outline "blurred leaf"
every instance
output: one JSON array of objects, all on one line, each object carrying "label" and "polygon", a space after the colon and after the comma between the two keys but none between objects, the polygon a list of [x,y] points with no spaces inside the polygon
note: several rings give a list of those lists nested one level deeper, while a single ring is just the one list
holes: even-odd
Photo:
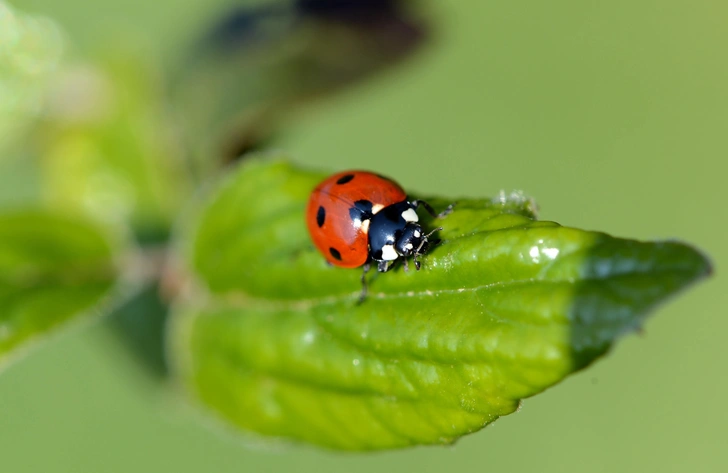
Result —
[{"label": "blurred leaf", "polygon": [[175,97],[190,147],[195,150],[200,170],[217,170],[221,161],[237,158],[244,151],[257,148],[275,133],[281,121],[300,105],[313,99],[320,99],[382,71],[410,56],[420,46],[425,35],[425,25],[403,6],[406,2],[390,0],[382,1],[347,1],[314,0],[282,3],[268,2],[256,8],[249,7],[231,11],[207,32],[201,44],[197,45],[180,68],[175,87]]},{"label": "blurred leaf", "polygon": [[165,325],[169,308],[161,297],[159,287],[155,284],[144,288],[124,303],[115,309],[105,320],[105,325],[111,334],[135,360],[140,368],[153,379],[157,380],[164,379],[168,373],[165,359],[164,348]]},{"label": "blurred leaf", "polygon": [[68,66],[58,78],[49,106],[48,120],[34,137],[41,147],[44,192],[47,202],[57,208],[81,211],[104,223],[131,224],[140,240],[165,240],[171,223],[184,200],[189,184],[189,177],[183,158],[183,151],[172,132],[171,120],[164,108],[164,94],[157,68],[144,60],[144,54],[131,48],[108,51],[104,60],[93,65]]},{"label": "blurred leaf", "polygon": [[27,152],[23,153],[15,155],[10,159],[4,160],[0,158],[0,209],[11,208],[21,208],[34,205],[39,201],[39,197],[40,189],[37,163],[33,159]]},{"label": "blurred leaf", "polygon": [[0,161],[10,155],[5,150],[14,143],[27,126],[40,112],[44,95],[63,50],[63,43],[60,31],[54,23],[45,18],[25,15],[15,10],[0,0],[0,151]]},{"label": "blurred leaf", "polygon": [[[375,276],[368,299],[357,306],[360,272],[328,266],[311,245],[304,223],[304,211],[309,192],[324,175],[296,169],[284,161],[255,160],[236,170],[201,207],[183,236],[183,247],[194,278],[193,287],[177,308],[171,333],[171,361],[184,386],[210,410],[237,427],[269,436],[284,437],[337,449],[366,450],[395,448],[424,444],[448,444],[517,409],[521,399],[539,393],[604,354],[619,336],[640,326],[650,308],[710,272],[709,261],[693,248],[677,242],[637,242],[535,220],[530,199],[460,200],[453,213],[440,221],[442,243],[424,258],[422,272],[397,270]],[[442,208],[448,200],[432,199],[435,208]]]},{"label": "blurred leaf", "polygon": [[29,210],[0,214],[0,362],[6,362],[10,356],[27,347],[68,322],[90,318],[102,312],[102,302],[107,299],[118,278],[114,255],[116,249],[94,225],[84,220],[60,216],[38,210]]}]

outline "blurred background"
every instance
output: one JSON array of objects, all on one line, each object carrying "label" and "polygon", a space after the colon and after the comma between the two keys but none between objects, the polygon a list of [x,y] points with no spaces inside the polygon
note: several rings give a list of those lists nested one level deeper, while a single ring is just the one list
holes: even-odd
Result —
[{"label": "blurred background", "polygon": [[[4,137],[20,136],[15,127],[27,126],[39,139],[3,144],[7,156],[43,155],[41,178],[20,159],[0,159],[0,201],[4,207],[39,197],[57,202],[73,184],[63,172],[83,173],[84,140],[74,139],[107,126],[144,140],[140,151],[117,157],[124,167],[136,156],[190,154],[184,166],[171,159],[157,165],[170,180],[149,179],[133,209],[122,199],[97,200],[87,211],[105,215],[132,214],[141,240],[162,239],[171,201],[211,174],[201,156],[221,143],[236,151],[267,146],[287,152],[296,162],[324,169],[369,168],[397,178],[406,188],[429,194],[491,196],[502,190],[520,189],[538,199],[542,218],[568,225],[642,239],[678,239],[692,243],[714,258],[715,277],[659,309],[640,335],[629,336],[596,365],[523,404],[522,410],[448,448],[432,447],[377,454],[337,454],[304,447],[270,448],[250,447],[234,436],[213,428],[142,367],[104,322],[60,335],[0,375],[0,470],[11,472],[284,472],[450,471],[467,470],[565,472],[728,472],[728,413],[721,408],[728,395],[726,343],[728,294],[723,269],[728,263],[725,182],[728,147],[728,4],[712,0],[489,2],[472,0],[407,2],[405,17],[365,22],[357,37],[364,48],[386,48],[385,58],[327,51],[323,56],[338,66],[341,57],[356,57],[348,73],[301,86],[302,69],[269,68],[265,44],[277,40],[276,55],[296,54],[301,27],[292,25],[285,1],[180,0],[172,1],[13,0],[0,3],[4,10],[53,20],[32,24],[43,35],[27,40],[27,49],[38,64],[25,64],[28,76],[3,78],[0,97],[14,106],[0,127]],[[239,119],[248,132],[240,142],[207,141],[226,112],[214,108],[227,100],[256,111]],[[33,125],[36,97],[18,84],[41,90],[67,86],[76,92],[63,94],[83,116],[68,116],[68,103],[52,103],[42,125]],[[103,126],[105,87],[126,91],[126,108]],[[217,53],[229,46],[247,52],[253,43],[263,53],[239,63]],[[234,5],[258,9],[250,30],[228,14]],[[0,54],[10,42],[8,13],[0,14]],[[211,118],[199,123],[184,114],[209,101]],[[127,135],[107,132],[100,145],[116,151]],[[175,102],[175,90],[184,90],[186,80],[201,97]],[[158,124],[177,112],[181,133]],[[66,161],[50,160],[61,144]],[[233,70],[224,80],[214,71]],[[347,85],[324,97],[332,85]],[[88,203],[88,195],[70,198]]]}]

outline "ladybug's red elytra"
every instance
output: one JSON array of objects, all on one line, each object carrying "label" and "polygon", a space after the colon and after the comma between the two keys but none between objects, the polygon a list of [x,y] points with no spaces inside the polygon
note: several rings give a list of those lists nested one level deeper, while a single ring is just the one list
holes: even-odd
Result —
[{"label": "ladybug's red elytra", "polygon": [[403,258],[405,269],[408,269],[407,258],[411,256],[418,271],[421,265],[417,258],[427,252],[429,248],[440,241],[428,238],[442,227],[425,234],[418,222],[417,210],[421,205],[434,217],[443,217],[451,212],[452,205],[440,214],[436,214],[430,205],[420,200],[410,201],[401,186],[389,178],[371,172],[355,170],[337,173],[327,178],[314,189],[309,199],[306,216],[308,229],[314,244],[332,265],[348,268],[363,267],[361,300],[365,298],[367,289],[365,275],[375,261],[379,272],[386,272],[397,259]]}]

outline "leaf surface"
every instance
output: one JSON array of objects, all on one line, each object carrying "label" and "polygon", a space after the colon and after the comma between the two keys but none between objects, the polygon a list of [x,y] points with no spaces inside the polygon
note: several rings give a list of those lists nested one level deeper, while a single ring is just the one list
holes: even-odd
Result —
[{"label": "leaf surface", "polygon": [[86,221],[37,210],[28,210],[0,214],[0,363],[4,363],[12,355],[67,323],[91,317],[101,312],[99,305],[111,291],[115,284],[117,277],[114,246],[96,226]]},{"label": "leaf surface", "polygon": [[[305,228],[304,211],[309,192],[326,175],[300,170],[281,160],[253,160],[236,170],[198,209],[194,219],[183,232],[182,244],[193,279],[193,290],[178,304],[171,327],[171,361],[184,386],[218,416],[241,429],[275,437],[284,437],[336,449],[375,450],[426,444],[448,444],[517,409],[521,400],[550,387],[606,352],[620,335],[639,327],[652,307],[709,272],[709,261],[692,247],[676,242],[639,242],[535,220],[532,201],[522,198],[487,200],[460,199],[452,214],[437,221],[423,220],[426,229],[441,226],[442,243],[423,258],[422,270],[405,272],[401,267],[372,277],[370,297],[358,305],[360,271],[328,266],[312,245]],[[436,209],[444,208],[448,199],[429,199]]]}]

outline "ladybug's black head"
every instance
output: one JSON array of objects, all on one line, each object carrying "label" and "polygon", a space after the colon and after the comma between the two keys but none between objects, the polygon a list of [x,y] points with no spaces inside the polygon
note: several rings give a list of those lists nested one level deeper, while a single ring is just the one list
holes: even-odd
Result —
[{"label": "ladybug's black head", "polygon": [[427,238],[423,233],[420,225],[416,223],[407,223],[404,228],[401,234],[395,243],[395,250],[398,255],[406,258],[416,254],[420,254],[426,252]]},{"label": "ladybug's black head", "polygon": [[368,230],[370,258],[381,263],[379,267],[379,271],[386,271],[390,268],[389,263],[403,257],[406,265],[407,258],[412,257],[418,270],[420,266],[417,257],[427,252],[433,242],[427,239],[439,228],[428,234],[424,234],[422,228],[419,224],[415,205],[407,201],[403,201],[386,207],[373,215]]},{"label": "ladybug's black head", "polygon": [[438,228],[427,234],[424,234],[420,225],[416,223],[408,223],[405,227],[400,237],[395,243],[395,251],[405,259],[412,256],[417,270],[420,270],[420,263],[417,259],[418,256],[423,255],[427,252],[432,244],[437,244],[440,240],[428,240],[433,233],[443,228]]}]

